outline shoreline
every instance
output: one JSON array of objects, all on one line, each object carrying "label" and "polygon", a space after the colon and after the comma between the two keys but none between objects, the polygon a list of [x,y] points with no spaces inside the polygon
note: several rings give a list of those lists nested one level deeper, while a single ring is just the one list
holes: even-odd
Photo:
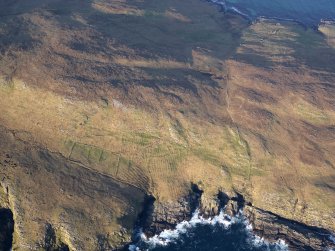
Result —
[{"label": "shoreline", "polygon": [[288,22],[297,24],[301,26],[306,29],[310,28],[318,32],[318,29],[320,25],[327,23],[331,23],[331,24],[335,23],[335,18],[331,19],[320,19],[318,24],[310,25],[301,21],[294,19],[275,17],[260,15],[256,17],[253,17],[239,10],[238,8],[234,7],[228,7],[225,1],[226,0],[206,0],[208,3],[221,7],[219,11],[221,12],[234,14],[239,16],[250,22],[250,24],[256,23],[262,20],[276,21],[281,22]]},{"label": "shoreline", "polygon": [[281,249],[287,250],[288,246],[284,240],[280,239],[273,241],[269,241],[256,234],[253,230],[251,224],[244,213],[241,211],[235,216],[231,216],[226,213],[225,209],[221,209],[219,214],[208,218],[204,217],[200,212],[201,210],[198,208],[193,214],[191,219],[188,221],[183,221],[177,224],[174,229],[168,229],[154,236],[149,238],[140,230],[138,231],[137,235],[138,241],[133,244],[129,245],[128,250],[135,251],[139,248],[137,244],[145,243],[152,247],[161,246],[167,246],[174,243],[177,240],[181,238],[185,235],[189,237],[187,233],[193,229],[203,226],[213,226],[211,227],[219,226],[221,231],[228,231],[235,225],[239,225],[239,227],[242,227],[246,235],[246,243],[252,246],[259,247],[264,246],[268,248],[273,247],[277,247]]},{"label": "shoreline", "polygon": [[[192,226],[192,221],[202,221],[214,225],[217,223],[230,225],[234,223],[232,219],[243,219],[247,222],[245,230],[250,232],[253,239],[262,241],[266,245],[275,245],[284,242],[288,250],[333,250],[335,247],[335,243],[333,239],[335,234],[326,229],[321,228],[304,224],[304,223],[282,217],[281,216],[254,206],[251,202],[246,201],[244,197],[238,193],[232,196],[230,196],[220,191],[216,199],[216,208],[210,208],[201,202],[202,191],[193,190],[188,198],[180,200],[183,205],[178,208],[184,208],[192,204],[192,208],[188,207],[189,211],[180,213],[180,211],[176,210],[176,205],[163,205],[151,198],[143,208],[143,212],[139,215],[138,224],[135,229],[132,241],[120,250],[130,250],[129,247],[137,244],[141,241],[138,229],[144,235],[146,240],[161,241],[159,237],[160,233],[178,233],[180,226],[183,227],[185,224],[189,226],[196,227],[196,225]],[[230,222],[222,222],[222,212],[224,217],[230,217]],[[161,208],[163,206],[166,210],[162,215]]]}]

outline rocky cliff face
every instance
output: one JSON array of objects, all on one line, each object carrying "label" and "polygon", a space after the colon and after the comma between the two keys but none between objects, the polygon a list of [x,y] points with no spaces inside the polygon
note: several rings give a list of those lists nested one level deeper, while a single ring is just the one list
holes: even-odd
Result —
[{"label": "rocky cliff face", "polygon": [[286,219],[278,215],[265,211],[261,209],[250,206],[246,206],[243,211],[246,215],[251,223],[256,234],[262,237],[271,241],[276,241],[279,239],[285,240],[288,244],[291,250],[325,250],[334,248],[335,244],[331,238],[333,233],[325,229],[306,225],[302,223],[292,220]]},{"label": "rocky cliff face", "polygon": [[175,202],[164,203],[156,200],[151,196],[146,202],[142,212],[139,216],[138,222],[137,223],[138,227],[142,228],[144,233],[148,236],[151,237],[161,232],[166,229],[172,229],[179,223],[185,220],[191,219],[193,213],[199,206],[201,199],[202,192],[196,185],[192,185],[192,189],[187,197],[181,198]]},{"label": "rocky cliff face", "polygon": [[0,152],[2,168],[0,172],[1,178],[0,202],[3,207],[0,211],[0,221],[2,222],[0,230],[0,240],[1,250],[8,250],[12,247],[19,250],[46,250],[50,251],[83,250],[113,250],[128,243],[138,215],[141,211],[145,196],[145,192],[139,188],[86,168],[77,163],[68,161],[58,154],[50,152],[38,145],[33,141],[28,142],[17,138],[17,134],[0,127],[0,133],[2,140],[0,144],[1,152]]},{"label": "rocky cliff face", "polygon": [[[250,202],[246,201],[241,194],[237,193],[230,196],[220,191],[217,197],[205,202],[200,193],[196,193],[181,201],[176,203],[164,204],[151,201],[150,208],[145,208],[146,213],[141,215],[138,223],[148,237],[155,235],[166,229],[173,229],[179,222],[190,219],[196,208],[204,218],[216,216],[222,209],[227,214],[232,217],[236,216],[241,213],[248,219],[253,228],[253,232],[260,237],[272,242],[283,240],[288,244],[290,250],[327,250],[335,248],[335,244],[332,239],[332,232],[325,229],[306,225],[300,222],[284,218],[280,216],[253,206]],[[189,205],[193,205],[191,208]]]}]

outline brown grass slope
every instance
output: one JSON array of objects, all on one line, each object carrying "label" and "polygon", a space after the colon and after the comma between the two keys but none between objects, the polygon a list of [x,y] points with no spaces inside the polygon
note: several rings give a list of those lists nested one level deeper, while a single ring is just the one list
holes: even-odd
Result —
[{"label": "brown grass slope", "polygon": [[[138,1],[134,0],[100,1],[28,0],[23,4],[16,1],[0,1],[0,116],[3,160],[8,153],[16,164],[9,168],[2,168],[2,175],[6,176],[1,185],[17,193],[4,194],[3,207],[11,207],[16,215],[15,242],[17,248],[24,249],[26,245],[35,245],[43,240],[44,227],[47,222],[53,225],[60,240],[76,250],[89,250],[98,249],[101,238],[111,244],[118,245],[129,237],[145,193],[153,194],[160,202],[169,202],[188,194],[191,182],[198,184],[204,189],[204,197],[210,202],[220,190],[240,192],[256,206],[287,218],[334,231],[335,195],[335,139],[334,69],[335,50],[322,34],[290,23],[276,23],[265,19],[251,25],[238,17],[222,13],[208,3],[196,0]],[[122,225],[127,229],[122,238],[118,234]]]}]

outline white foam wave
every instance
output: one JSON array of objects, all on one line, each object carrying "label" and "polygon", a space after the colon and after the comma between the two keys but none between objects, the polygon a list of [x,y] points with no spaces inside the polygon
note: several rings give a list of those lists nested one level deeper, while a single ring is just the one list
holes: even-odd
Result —
[{"label": "white foam wave", "polygon": [[228,7],[228,6],[225,0],[210,0],[210,2],[211,2],[222,7],[226,11],[230,11],[238,14],[246,18],[250,19],[251,17],[247,14],[242,11],[236,7],[232,6]]},{"label": "white foam wave", "polygon": [[[335,245],[335,236],[334,235],[330,235],[329,237],[330,241],[332,241]],[[335,249],[331,248],[329,249],[327,250],[329,251],[335,251]]]},{"label": "white foam wave", "polygon": [[284,251],[288,250],[288,246],[283,239],[282,241],[281,239],[273,243],[270,243],[262,238],[256,235],[252,235],[251,241],[252,245],[256,247],[260,247],[264,246],[268,249],[266,250],[270,250],[270,245],[272,246],[274,250],[280,251]]},{"label": "white foam wave", "polygon": [[230,10],[242,16],[249,18],[249,15],[243,12],[237,8],[235,7],[231,7]]},{"label": "white foam wave", "polygon": [[[150,248],[154,248],[159,245],[160,246],[165,246],[173,242],[179,238],[181,234],[186,234],[189,229],[198,225],[212,225],[219,224],[227,228],[232,224],[232,219],[227,215],[222,212],[218,215],[212,218],[205,218],[200,215],[198,210],[196,210],[192,217],[189,221],[183,221],[176,226],[174,230],[165,230],[158,235],[148,238],[142,233],[140,234],[141,240],[146,242]],[[134,250],[139,250],[138,248]]]},{"label": "white foam wave", "polygon": [[[221,210],[220,214],[212,218],[205,218],[199,214],[199,210],[196,210],[192,217],[189,221],[183,221],[176,226],[174,230],[165,230],[158,235],[156,235],[150,238],[147,238],[144,233],[140,232],[139,235],[141,242],[145,242],[149,248],[148,250],[152,249],[158,246],[166,246],[176,241],[183,234],[187,233],[190,229],[199,225],[219,225],[225,229],[229,229],[232,224],[239,222],[244,224],[246,230],[249,234],[249,241],[251,245],[258,247],[265,246],[269,249],[270,245],[274,246],[275,250],[289,250],[287,245],[282,239],[276,242],[271,244],[262,238],[252,234],[252,226],[243,216],[241,212],[235,217],[231,217],[222,211]],[[129,250],[132,251],[141,251],[141,249],[135,245],[130,245]]]},{"label": "white foam wave", "polygon": [[209,0],[213,3],[219,5],[225,8],[226,8],[226,4],[224,0]]}]

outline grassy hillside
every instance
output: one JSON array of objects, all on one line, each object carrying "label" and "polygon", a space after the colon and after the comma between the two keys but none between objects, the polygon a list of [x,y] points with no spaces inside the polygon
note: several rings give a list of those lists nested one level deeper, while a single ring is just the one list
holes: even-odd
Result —
[{"label": "grassy hillside", "polygon": [[[256,206],[285,217],[334,231],[335,153],[334,138],[335,110],[334,67],[335,51],[329,39],[321,34],[292,23],[278,23],[265,20],[250,24],[239,17],[219,12],[217,8],[204,1],[195,0],[137,1],[133,0],[117,1],[67,1],[59,0],[37,1],[30,0],[23,4],[13,2],[0,4],[0,106],[1,166],[2,186],[9,188],[10,194],[3,193],[2,206],[12,208],[15,218],[15,246],[21,249],[42,243],[45,223],[53,225],[60,241],[77,250],[85,249],[92,250],[100,245],[117,245],[128,240],[146,194],[152,194],[160,202],[174,201],[188,194],[192,183],[200,185],[209,204],[220,190],[229,193],[236,191],[242,194]],[[6,153],[14,164],[5,168]]]}]

